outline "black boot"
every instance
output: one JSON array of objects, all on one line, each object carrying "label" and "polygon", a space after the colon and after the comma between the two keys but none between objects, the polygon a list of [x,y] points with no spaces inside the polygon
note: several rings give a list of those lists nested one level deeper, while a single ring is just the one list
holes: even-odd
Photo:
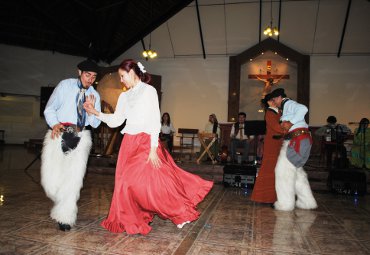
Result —
[{"label": "black boot", "polygon": [[59,228],[61,231],[68,231],[72,228],[71,227],[69,224],[65,224],[58,222]]}]

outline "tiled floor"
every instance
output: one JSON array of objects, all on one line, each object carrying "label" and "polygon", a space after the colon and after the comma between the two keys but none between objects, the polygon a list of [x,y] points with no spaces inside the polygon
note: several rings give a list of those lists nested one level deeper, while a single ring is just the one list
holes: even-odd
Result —
[{"label": "tiled floor", "polygon": [[[170,222],[155,218],[153,224],[153,231],[147,236],[119,234],[113,234],[100,227],[99,223],[105,217],[108,210],[114,183],[114,175],[98,174],[90,170],[86,177],[80,199],[77,226],[69,232],[58,231],[56,224],[48,217],[51,203],[38,184],[40,163],[37,159],[25,173],[24,169],[37,155],[21,146],[5,146],[0,151],[0,254],[205,254],[352,254],[370,254],[370,209],[369,196],[360,197],[356,204],[351,196],[336,195],[325,192],[314,192],[319,204],[318,210],[308,211],[296,209],[292,212],[278,212],[268,206],[256,204],[250,201],[249,195],[237,188],[225,188],[220,184],[216,184],[212,191],[199,206],[202,215],[199,220],[187,225],[182,229],[178,229]],[[209,168],[192,164],[183,164],[184,169],[202,174],[206,178],[219,180],[216,174],[211,174]]]}]

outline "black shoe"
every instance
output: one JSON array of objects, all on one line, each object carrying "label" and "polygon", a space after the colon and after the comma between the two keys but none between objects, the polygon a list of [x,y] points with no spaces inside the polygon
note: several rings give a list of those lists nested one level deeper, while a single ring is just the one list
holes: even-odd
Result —
[{"label": "black shoe", "polygon": [[69,231],[71,228],[72,227],[68,224],[66,224],[60,223],[58,221],[59,229],[62,231]]},{"label": "black shoe", "polygon": [[273,209],[275,209],[274,203],[270,203],[270,207]]}]

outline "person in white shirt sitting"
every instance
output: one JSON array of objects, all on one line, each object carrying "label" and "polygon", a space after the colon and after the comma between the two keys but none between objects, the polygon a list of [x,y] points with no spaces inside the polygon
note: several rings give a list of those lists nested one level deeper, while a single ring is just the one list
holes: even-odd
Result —
[{"label": "person in white shirt sitting", "polygon": [[175,129],[171,121],[171,120],[170,116],[168,112],[166,112],[162,114],[161,123],[161,129],[160,136],[159,136],[161,141],[165,143],[164,145],[165,145],[170,153],[172,153],[173,145],[173,136],[175,132]]},{"label": "person in white shirt sitting", "polygon": [[[217,158],[219,150],[219,145],[218,140],[220,136],[220,129],[217,118],[215,114],[210,114],[209,117],[208,121],[205,126],[204,133],[209,134],[213,134],[216,138],[215,142],[212,145],[209,150],[214,157]],[[207,146],[213,139],[213,137],[209,136],[204,141]],[[212,160],[207,156],[209,155],[207,155],[202,158],[203,161],[208,160]],[[204,149],[202,146],[200,150],[200,155],[203,153]]]}]

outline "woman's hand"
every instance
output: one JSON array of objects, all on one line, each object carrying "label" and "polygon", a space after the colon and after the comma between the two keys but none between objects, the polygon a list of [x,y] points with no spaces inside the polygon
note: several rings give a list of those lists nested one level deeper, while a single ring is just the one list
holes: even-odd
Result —
[{"label": "woman's hand", "polygon": [[83,106],[86,111],[89,115],[93,114],[97,116],[99,115],[99,112],[94,108],[95,100],[96,100],[94,96],[93,95],[89,95],[91,96],[86,97],[86,101]]},{"label": "woman's hand", "polygon": [[290,121],[284,121],[281,123],[281,127],[285,130],[288,131],[293,125]]},{"label": "woman's hand", "polygon": [[152,147],[150,150],[147,162],[148,164],[149,160],[154,168],[159,168],[161,166],[161,162],[158,156],[156,150],[157,152],[157,147]]},{"label": "woman's hand", "polygon": [[87,102],[92,103],[90,104],[94,107],[95,106],[96,98],[93,94],[91,94],[87,96],[85,102]]}]

